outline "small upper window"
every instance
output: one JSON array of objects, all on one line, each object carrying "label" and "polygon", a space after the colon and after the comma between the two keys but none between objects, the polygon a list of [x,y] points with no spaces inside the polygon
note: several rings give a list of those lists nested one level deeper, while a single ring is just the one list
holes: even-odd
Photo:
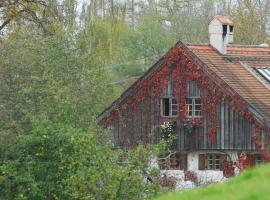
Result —
[{"label": "small upper window", "polygon": [[227,29],[228,25],[223,25],[223,36],[227,35]]},{"label": "small upper window", "polygon": [[233,31],[233,29],[234,27],[230,25],[229,27],[231,34]]},{"label": "small upper window", "polygon": [[170,98],[162,98],[161,101],[161,115],[167,117],[173,117],[178,116],[178,105],[176,99]]},{"label": "small upper window", "polygon": [[191,81],[188,86],[188,97],[186,101],[186,105],[187,115],[189,117],[200,117],[201,115],[201,104],[200,91],[195,81]]},{"label": "small upper window", "polygon": [[186,103],[187,109],[187,113],[188,117],[200,117],[201,115],[201,99],[199,98],[188,98]]},{"label": "small upper window", "polygon": [[168,83],[167,94],[168,96],[172,96],[173,94],[173,86],[172,73],[169,73],[168,78]]}]

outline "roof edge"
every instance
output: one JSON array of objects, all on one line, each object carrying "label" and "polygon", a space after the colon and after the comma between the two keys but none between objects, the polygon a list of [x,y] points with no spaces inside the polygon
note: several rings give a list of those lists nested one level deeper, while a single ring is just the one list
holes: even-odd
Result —
[{"label": "roof edge", "polygon": [[105,117],[111,113],[111,111],[127,97],[129,96],[133,89],[135,89],[138,84],[142,81],[147,79],[151,74],[161,66],[160,64],[164,61],[165,57],[165,56],[170,50],[178,45],[180,41],[179,41],[172,47],[155,63],[138,79],[129,87],[119,96],[121,97],[119,97],[99,115],[98,116],[96,122],[97,120],[97,123],[101,122]]},{"label": "roof edge", "polygon": [[[224,80],[218,76],[217,77],[216,73],[211,70],[206,70],[205,73],[207,73],[208,77],[216,83],[220,88],[224,90],[219,84],[217,79],[221,80],[224,83],[228,86],[227,89],[224,89],[230,94],[233,96],[234,93],[237,93],[241,98],[247,105],[247,107],[248,111],[252,113],[256,120],[261,123],[268,127],[270,130],[270,121],[266,120],[264,116],[254,108],[254,106],[247,101],[237,92]],[[207,69],[207,64],[202,61],[187,45],[186,47],[193,56],[197,58],[195,59],[200,62],[201,62],[201,64],[205,66],[205,69]]]},{"label": "roof edge", "polygon": [[[201,60],[188,46],[190,44],[185,44],[184,42],[180,41],[178,41],[175,45],[168,50],[164,55],[137,80],[118,98],[108,107],[97,117],[97,122],[99,123],[114,110],[116,106],[120,104],[124,99],[128,97],[131,93],[141,81],[145,80],[160,67],[162,67],[162,62],[166,59],[165,55],[173,48],[178,47],[181,45],[183,46],[183,50],[185,51],[195,58],[195,62],[197,62],[201,67],[202,65],[204,73],[223,91],[229,92],[229,94],[233,96],[236,92],[238,94],[226,81],[216,75],[217,74],[210,69],[209,69],[208,65]],[[270,129],[270,121],[266,120],[256,109],[239,94],[239,95],[244,102],[246,102],[249,112],[251,112],[257,121],[265,125]],[[229,87],[222,87],[222,85],[225,85]]]}]

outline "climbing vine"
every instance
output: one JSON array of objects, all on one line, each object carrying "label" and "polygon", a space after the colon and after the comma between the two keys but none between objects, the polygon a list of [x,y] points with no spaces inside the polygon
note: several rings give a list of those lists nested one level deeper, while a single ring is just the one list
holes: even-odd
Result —
[{"label": "climbing vine", "polygon": [[[238,93],[234,92],[227,92],[229,88],[226,84],[220,81],[220,84],[215,83],[212,79],[205,75],[205,68],[196,61],[184,48],[178,47],[174,47],[163,57],[159,63],[163,63],[157,67],[154,72],[146,74],[145,78],[140,79],[135,85],[135,89],[129,97],[123,99],[118,108],[119,111],[128,110],[124,117],[126,119],[131,118],[132,115],[140,110],[140,106],[145,101],[151,99],[151,97],[156,97],[165,96],[168,85],[168,77],[169,73],[172,73],[173,96],[177,100],[180,126],[183,127],[190,123],[186,110],[187,87],[191,80],[196,80],[196,81],[201,93],[202,111],[202,116],[208,116],[210,120],[210,125],[208,137],[211,143],[215,143],[216,139],[216,134],[219,127],[217,106],[219,102],[228,101],[231,109],[241,114],[248,122],[261,129],[264,126],[257,122],[248,109],[246,103]],[[267,151],[262,149],[258,141],[259,135],[254,132],[253,137],[254,142],[261,151],[266,159],[270,161],[270,157]],[[197,121],[192,121],[192,125],[196,125],[201,126],[203,121],[199,120]],[[111,119],[115,117],[120,112],[113,112]],[[149,109],[149,105],[145,105],[144,109]],[[143,133],[142,137],[146,138],[146,133]],[[160,121],[168,120],[161,117]],[[148,126],[146,121],[144,126]]]}]

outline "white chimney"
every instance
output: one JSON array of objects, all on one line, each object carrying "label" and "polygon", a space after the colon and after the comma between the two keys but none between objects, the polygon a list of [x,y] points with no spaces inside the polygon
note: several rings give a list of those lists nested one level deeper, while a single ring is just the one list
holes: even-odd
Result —
[{"label": "white chimney", "polygon": [[216,49],[222,54],[225,55],[227,52],[227,46],[228,44],[233,42],[233,38],[234,26],[233,22],[228,18],[223,16],[215,16],[209,23],[209,29],[210,45],[214,47]]}]

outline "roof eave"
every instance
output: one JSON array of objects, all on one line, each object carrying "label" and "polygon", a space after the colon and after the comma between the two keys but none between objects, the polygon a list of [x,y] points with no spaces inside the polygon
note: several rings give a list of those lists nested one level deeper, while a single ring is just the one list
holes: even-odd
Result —
[{"label": "roof eave", "polygon": [[[99,123],[105,118],[114,110],[115,110],[120,103],[131,94],[131,93],[141,81],[145,80],[151,76],[151,74],[153,74],[155,70],[160,69],[158,68],[162,67],[162,64],[165,59],[165,57],[166,53],[153,65],[138,79],[127,89],[126,89],[122,95],[118,98],[108,107],[97,117],[97,123]],[[178,45],[179,41],[174,45],[174,46],[167,51],[168,52],[173,48]]]}]

